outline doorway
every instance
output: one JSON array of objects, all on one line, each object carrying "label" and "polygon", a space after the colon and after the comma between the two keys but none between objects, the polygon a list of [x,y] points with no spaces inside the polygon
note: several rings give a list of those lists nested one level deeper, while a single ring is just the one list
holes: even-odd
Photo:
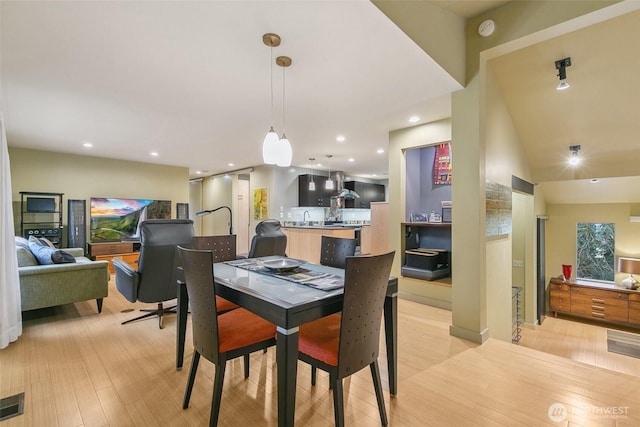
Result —
[{"label": "doorway", "polygon": [[238,175],[238,192],[236,205],[237,219],[237,226],[235,232],[237,236],[237,254],[244,254],[249,252],[249,240],[250,214],[251,210],[250,199],[250,184],[249,175]]}]

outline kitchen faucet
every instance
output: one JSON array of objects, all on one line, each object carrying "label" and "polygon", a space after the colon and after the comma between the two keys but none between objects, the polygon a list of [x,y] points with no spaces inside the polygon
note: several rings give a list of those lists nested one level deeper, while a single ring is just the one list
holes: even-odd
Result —
[{"label": "kitchen faucet", "polygon": [[305,217],[306,219],[306,215],[309,215],[309,221],[310,219],[310,214],[308,210],[305,210],[303,214],[303,222],[306,222]]}]

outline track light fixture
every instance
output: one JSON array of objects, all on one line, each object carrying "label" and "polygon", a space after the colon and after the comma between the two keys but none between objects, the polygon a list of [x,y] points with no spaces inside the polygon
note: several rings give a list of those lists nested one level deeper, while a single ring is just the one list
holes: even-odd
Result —
[{"label": "track light fixture", "polygon": [[563,59],[555,61],[555,67],[558,71],[558,76],[560,80],[559,85],[555,88],[558,90],[563,90],[569,88],[570,86],[566,81],[566,67],[571,66],[571,59],[572,58],[568,57]]},{"label": "track light fixture", "polygon": [[569,160],[569,164],[573,166],[577,165],[580,161],[580,159],[578,155],[579,150],[580,152],[581,146],[579,145],[571,145],[573,146],[569,146],[569,151],[570,149],[571,156]]}]

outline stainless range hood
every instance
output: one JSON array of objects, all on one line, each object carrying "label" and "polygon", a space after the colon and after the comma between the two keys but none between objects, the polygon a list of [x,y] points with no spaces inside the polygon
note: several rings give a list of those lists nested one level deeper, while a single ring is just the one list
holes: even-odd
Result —
[{"label": "stainless range hood", "polygon": [[355,191],[344,188],[344,171],[335,171],[331,173],[331,179],[335,181],[336,187],[336,194],[332,197],[336,197],[346,199],[353,199],[360,198],[359,194]]}]

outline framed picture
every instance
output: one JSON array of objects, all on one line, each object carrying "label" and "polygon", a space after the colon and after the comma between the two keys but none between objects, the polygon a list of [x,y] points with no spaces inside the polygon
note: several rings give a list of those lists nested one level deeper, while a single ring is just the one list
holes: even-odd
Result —
[{"label": "framed picture", "polygon": [[268,218],[268,188],[259,188],[254,190],[253,211],[254,209],[254,220],[260,220]]}]

